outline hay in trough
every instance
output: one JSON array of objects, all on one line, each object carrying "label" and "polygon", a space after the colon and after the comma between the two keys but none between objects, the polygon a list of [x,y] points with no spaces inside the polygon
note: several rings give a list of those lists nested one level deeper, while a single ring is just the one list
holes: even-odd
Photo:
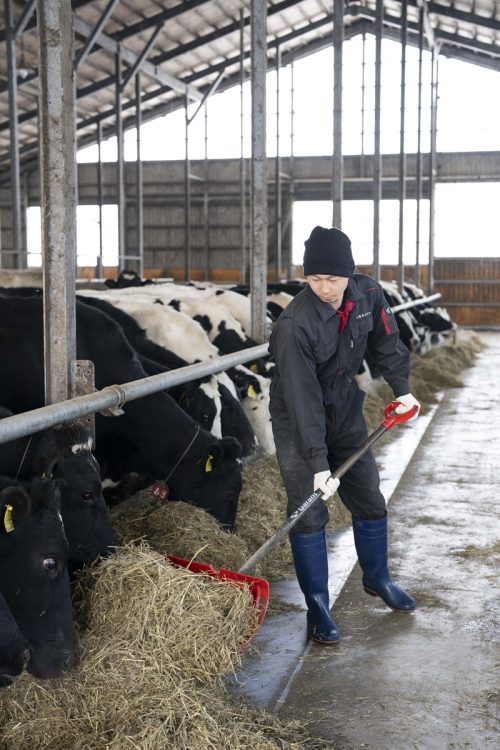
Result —
[{"label": "hay in trough", "polygon": [[324,742],[307,739],[302,724],[284,722],[264,712],[254,710],[229,698],[223,685],[222,676],[235,670],[242,642],[255,628],[255,613],[247,590],[181,569],[176,569],[146,546],[128,546],[109,558],[81,573],[76,584],[77,612],[80,622],[79,645],[80,661],[64,678],[41,682],[25,675],[12,687],[2,692],[0,699],[0,720],[2,727],[2,750],[124,750],[133,748],[143,750],[286,750],[326,747]]},{"label": "hay in trough", "polygon": [[153,497],[149,487],[111,509],[112,524],[119,544],[143,538],[156,550],[164,554],[169,554],[210,564],[216,568],[223,567],[238,570],[250,554],[245,541],[237,535],[226,533],[215,518],[205,511],[185,502],[162,502]]}]

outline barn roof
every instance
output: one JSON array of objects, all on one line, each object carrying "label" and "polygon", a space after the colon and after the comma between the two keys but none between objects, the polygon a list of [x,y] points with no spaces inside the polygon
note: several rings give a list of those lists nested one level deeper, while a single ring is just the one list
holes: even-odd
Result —
[{"label": "barn roof", "polygon": [[[242,37],[247,77],[250,65],[250,0],[73,0],[75,49],[78,142],[80,146],[96,140],[98,122],[102,125],[104,135],[111,134],[115,129],[116,73],[116,52],[121,51],[123,91],[122,95],[124,124],[132,123],[135,105],[134,72],[140,68],[143,121],[184,105],[185,97],[199,101],[217,87],[221,90],[239,82]],[[442,54],[500,70],[500,0],[408,0],[408,43],[417,44],[420,8],[424,7],[426,44],[437,43]],[[332,0],[268,0],[268,65],[273,68],[278,46],[284,63],[332,44]],[[38,96],[36,0],[10,0],[12,8],[11,26],[15,35],[18,90],[19,140],[21,160],[35,156],[38,146],[37,104]],[[8,165],[10,139],[6,20],[3,2],[0,7],[0,169]],[[376,1],[351,2],[347,0],[344,13],[345,38],[374,31]],[[397,0],[384,0],[384,36],[400,39],[402,3]]]}]

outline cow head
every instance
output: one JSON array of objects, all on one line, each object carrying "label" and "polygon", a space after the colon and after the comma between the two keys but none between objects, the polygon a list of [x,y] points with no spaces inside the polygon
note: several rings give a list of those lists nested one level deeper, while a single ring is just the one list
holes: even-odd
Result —
[{"label": "cow head", "polygon": [[182,500],[204,509],[216,518],[222,526],[229,530],[233,530],[237,510],[238,500],[242,485],[241,446],[236,439],[229,437],[223,438],[219,441],[206,439],[207,435],[203,433],[188,456],[183,460],[172,475],[168,482],[170,489],[170,500]]},{"label": "cow head", "polygon": [[22,672],[29,658],[29,645],[20,631],[16,622],[3,596],[0,593],[0,687],[6,687],[13,683],[14,679]]},{"label": "cow head", "polygon": [[35,677],[46,678],[58,676],[66,666],[74,662],[73,621],[69,578],[67,566],[68,547],[60,512],[60,491],[58,482],[36,479],[24,488],[17,486],[6,487],[0,493],[0,590],[21,632],[29,644],[30,657],[27,668]]},{"label": "cow head", "polygon": [[275,449],[269,405],[270,381],[242,365],[238,365],[228,371],[235,384],[242,399],[243,408],[257,437],[259,445],[263,452],[271,455],[275,453]]},{"label": "cow head", "polygon": [[226,436],[231,436],[237,439],[241,446],[242,450],[242,456],[248,456],[254,454],[258,446],[258,441],[253,428],[241,404],[240,400],[231,394],[228,388],[219,382],[219,389],[221,400],[221,422],[222,434]]},{"label": "cow head", "polygon": [[221,398],[218,389],[217,381],[213,378],[209,378],[205,381],[201,382],[198,381],[185,384],[178,400],[179,405],[192,419],[217,437],[221,438]]},{"label": "cow head", "polygon": [[62,426],[46,433],[37,447],[34,464],[36,474],[63,480],[61,486],[61,512],[69,547],[69,563],[72,570],[92,561],[99,556],[107,555],[112,547],[116,544],[106,503],[102,491],[99,466],[91,451],[92,441],[88,432],[79,424]]}]

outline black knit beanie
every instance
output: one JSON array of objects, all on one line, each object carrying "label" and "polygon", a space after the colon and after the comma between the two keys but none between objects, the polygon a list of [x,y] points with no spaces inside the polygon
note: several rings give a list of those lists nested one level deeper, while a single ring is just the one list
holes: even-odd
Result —
[{"label": "black knit beanie", "polygon": [[312,231],[310,237],[305,243],[305,251],[303,260],[304,276],[320,274],[352,278],[354,274],[355,266],[352,254],[350,238],[339,229],[333,228],[329,229],[317,226]]}]

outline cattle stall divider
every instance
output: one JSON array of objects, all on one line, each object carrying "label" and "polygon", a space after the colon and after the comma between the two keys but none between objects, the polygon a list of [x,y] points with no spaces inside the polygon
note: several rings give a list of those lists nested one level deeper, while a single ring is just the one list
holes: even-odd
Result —
[{"label": "cattle stall divider", "polygon": [[441,293],[436,293],[434,294],[413,300],[391,307],[391,311],[394,313],[417,306],[421,304],[427,303],[438,299],[442,296]]},{"label": "cattle stall divider", "polygon": [[222,356],[216,359],[186,366],[166,373],[150,376],[126,383],[107,386],[101,390],[4,418],[0,420],[0,444],[34,433],[67,421],[77,419],[98,412],[109,410],[120,410],[125,403],[195,379],[220,372],[237,365],[269,355],[268,344],[266,343],[245,350]]},{"label": "cattle stall divider", "polygon": [[[106,386],[104,389],[5,418],[0,420],[0,444],[35,433],[70,420],[78,419],[99,412],[103,412],[120,414],[122,406],[127,402],[209,375],[224,371],[232,367],[269,355],[268,342],[245,350],[222,356],[216,359],[190,365],[165,373],[146,377],[129,383]],[[441,297],[440,292],[392,307],[391,311],[396,312],[433,301]]]}]

